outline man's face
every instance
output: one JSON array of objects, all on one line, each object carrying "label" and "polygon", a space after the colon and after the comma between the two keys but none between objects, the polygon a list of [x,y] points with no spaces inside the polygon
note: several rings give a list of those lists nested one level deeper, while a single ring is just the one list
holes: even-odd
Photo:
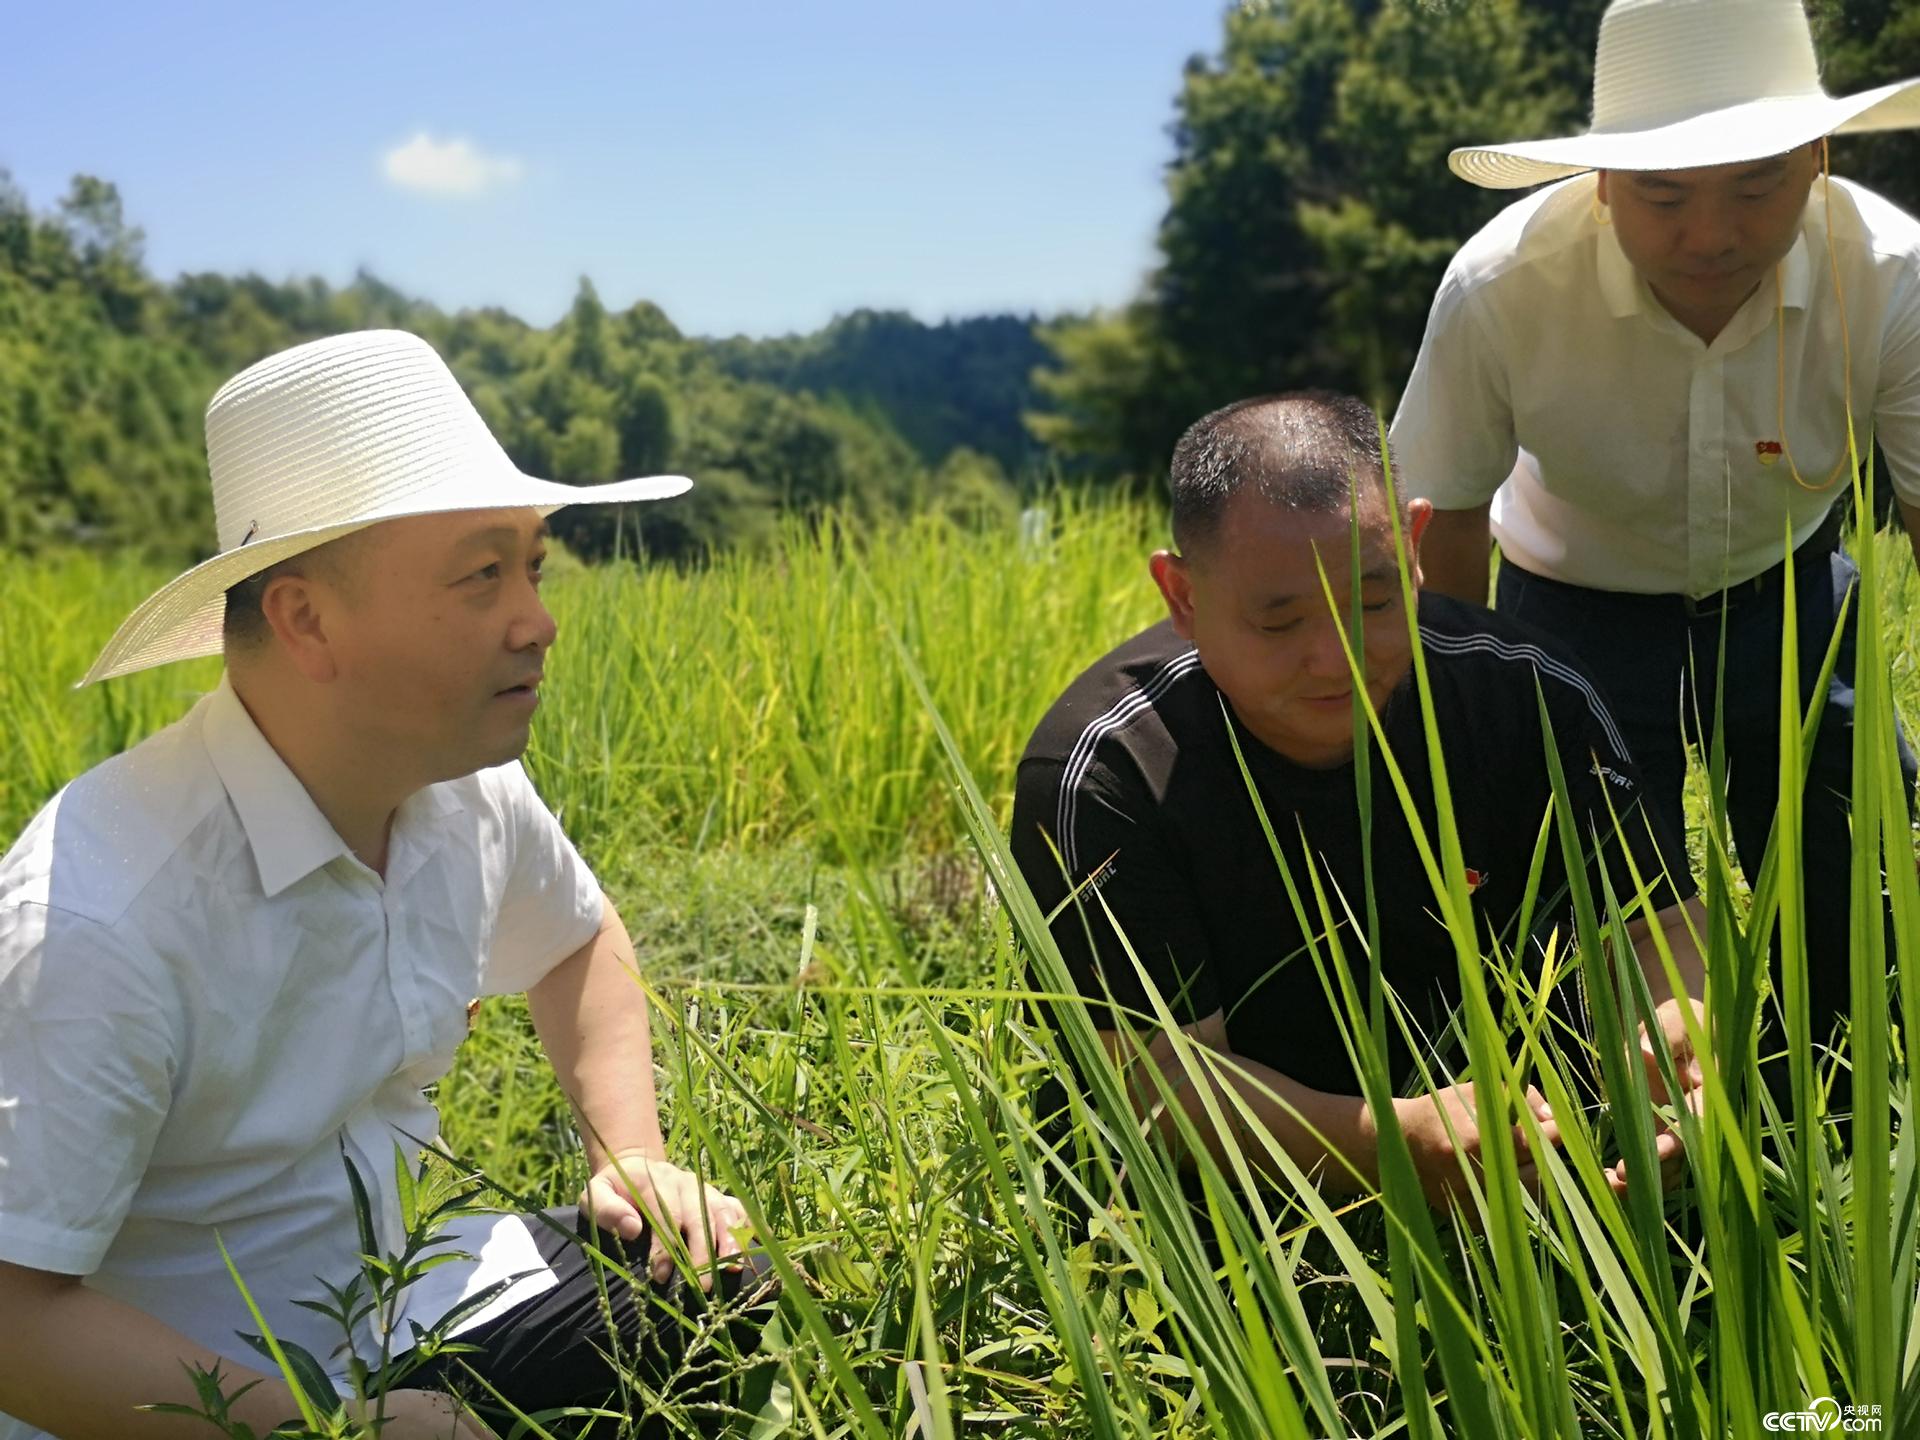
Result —
[{"label": "man's face", "polygon": [[1818,164],[1818,144],[1760,162],[1660,172],[1601,172],[1598,196],[1610,209],[1613,227],[1623,252],[1660,299],[1684,322],[1699,318],[1724,324],[1786,254],[1795,240]]},{"label": "man's face", "polygon": [[[1312,514],[1283,509],[1248,490],[1231,499],[1215,534],[1184,559],[1161,552],[1152,565],[1179,633],[1194,642],[1206,670],[1248,729],[1267,746],[1295,763],[1323,768],[1345,762],[1353,752],[1353,677],[1341,639],[1341,626],[1351,617],[1351,526],[1348,513]],[[1361,503],[1360,560],[1366,688],[1376,708],[1383,705],[1411,666],[1411,651],[1389,513],[1377,491]],[[1432,509],[1418,499],[1408,509],[1409,542],[1416,541]],[[1322,566],[1335,599],[1331,608],[1321,585]]]},{"label": "man's face", "polygon": [[518,757],[528,742],[542,667],[557,630],[538,593],[547,532],[543,519],[531,508],[442,514],[393,520],[364,533],[364,543],[349,553],[327,639],[338,668],[335,693],[346,712],[342,720],[402,767],[432,780],[455,778]]}]

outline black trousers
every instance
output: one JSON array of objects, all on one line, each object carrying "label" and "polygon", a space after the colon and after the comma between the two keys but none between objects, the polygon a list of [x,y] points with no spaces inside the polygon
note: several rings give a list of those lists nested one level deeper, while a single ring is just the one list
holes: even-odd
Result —
[{"label": "black trousers", "polygon": [[[1646,802],[1666,824],[1669,870],[1682,874],[1687,866],[1682,790],[1689,744],[1710,742],[1716,704],[1723,709],[1730,822],[1736,854],[1751,878],[1757,873],[1777,810],[1781,647],[1785,609],[1781,569],[1698,606],[1678,597],[1592,590],[1541,577],[1503,561],[1497,583],[1497,609],[1550,634],[1572,649],[1599,683],[1643,775]],[[1849,824],[1853,740],[1856,610],[1850,611],[1814,746],[1803,801],[1803,841],[1812,1035],[1819,1044],[1849,1012],[1851,830]],[[1803,545],[1793,558],[1802,710],[1811,696],[1843,599],[1857,589],[1858,571],[1832,543],[1829,532]],[[1915,758],[1902,733],[1898,746],[1910,810],[1915,779]],[[1785,1102],[1786,1067],[1777,1061],[1762,1066],[1770,1087]],[[1850,1107],[1848,1075],[1836,1077],[1833,1109]],[[1723,606],[1725,613],[1724,685],[1717,683]],[[1776,996],[1781,982],[1777,938],[1772,963]],[[1781,1047],[1762,1033],[1762,1056]],[[1770,1023],[1777,1004],[1762,1006],[1762,1024]],[[1894,954],[1889,921],[1886,953]]]},{"label": "black trousers", "polygon": [[[432,1357],[403,1384],[460,1395],[505,1436],[514,1420],[487,1387],[531,1417],[562,1407],[599,1407],[640,1419],[640,1435],[719,1434],[741,1395],[770,1381],[772,1361],[763,1359],[743,1377],[741,1359],[756,1352],[778,1288],[765,1253],[751,1252],[719,1270],[711,1295],[677,1272],[667,1284],[651,1284],[648,1275],[649,1231],[630,1243],[595,1228],[572,1205],[525,1217],[543,1257],[555,1270],[559,1284],[457,1339],[475,1350]],[[555,1434],[612,1437],[619,1427],[610,1419],[541,1422]],[[667,1397],[669,1405],[655,1406],[630,1389],[629,1376]],[[631,1281],[599,1257],[606,1256],[631,1273]],[[671,1408],[675,1423],[659,1412]]]}]

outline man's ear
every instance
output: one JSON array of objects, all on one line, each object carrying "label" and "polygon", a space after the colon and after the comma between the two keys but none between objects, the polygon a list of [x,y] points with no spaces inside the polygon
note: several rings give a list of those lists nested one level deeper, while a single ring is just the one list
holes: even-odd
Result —
[{"label": "man's ear", "polygon": [[264,589],[260,603],[262,614],[273,636],[270,643],[282,651],[305,678],[314,683],[328,683],[336,677],[340,668],[328,634],[333,594],[309,577],[291,573],[275,577]]},{"label": "man's ear", "polygon": [[1150,571],[1166,603],[1176,634],[1190,642],[1193,638],[1193,589],[1191,568],[1187,559],[1168,550],[1158,550],[1151,556],[1149,564]]},{"label": "man's ear", "polygon": [[1610,172],[1601,170],[1596,173],[1596,193],[1595,197],[1599,205],[1605,206],[1610,204],[1609,195],[1609,188]]},{"label": "man's ear", "polygon": [[1434,508],[1430,500],[1417,497],[1407,501],[1405,516],[1405,532],[1407,536],[1408,556],[1411,577],[1416,590],[1423,584],[1423,578],[1419,559],[1422,540],[1433,518]]}]

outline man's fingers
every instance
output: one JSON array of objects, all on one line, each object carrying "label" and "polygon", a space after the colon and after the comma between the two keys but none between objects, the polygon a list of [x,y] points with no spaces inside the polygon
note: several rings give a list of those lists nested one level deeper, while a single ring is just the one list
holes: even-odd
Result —
[{"label": "man's fingers", "polygon": [[715,1263],[742,1252],[742,1246],[736,1232],[748,1230],[751,1226],[744,1208],[735,1198],[707,1185],[704,1195],[705,1207],[693,1211],[688,1229],[689,1261],[704,1291],[713,1287]]},{"label": "man's fingers", "polygon": [[1640,1034],[1640,1057],[1647,1076],[1650,1098],[1657,1103],[1664,1103],[1669,1096],[1660,1070],[1657,1052],[1647,1031],[1643,1028]]},{"label": "man's fingers", "polygon": [[1671,1190],[1680,1183],[1685,1174],[1684,1152],[1677,1148],[1672,1155],[1663,1160],[1661,1167],[1662,1189]]},{"label": "man's fingers", "polygon": [[646,1227],[646,1220],[632,1202],[617,1196],[609,1196],[597,1209],[595,1223],[601,1229],[627,1242],[637,1241]]},{"label": "man's fingers", "polygon": [[751,1229],[744,1207],[731,1196],[709,1189],[709,1217],[713,1227],[716,1257],[723,1258],[741,1253],[742,1245],[737,1233]]},{"label": "man's fingers", "polygon": [[[1683,1086],[1689,1091],[1697,1090],[1704,1085],[1704,1069],[1700,1058],[1693,1050],[1688,1036],[1669,1036],[1669,1048],[1677,1076]],[[1665,1101],[1668,1096],[1664,1081],[1660,1073],[1657,1052],[1650,1035],[1643,1028],[1640,1038],[1641,1056],[1648,1075],[1652,1097],[1658,1101]]]},{"label": "man's fingers", "polygon": [[1676,1131],[1669,1129],[1656,1136],[1655,1151],[1660,1167],[1662,1189],[1671,1189],[1681,1180],[1685,1170],[1683,1141]]},{"label": "man's fingers", "polygon": [[[1663,1189],[1671,1189],[1685,1174],[1684,1146],[1678,1133],[1671,1129],[1664,1129],[1655,1135],[1654,1150]],[[1616,1193],[1625,1194],[1628,1185],[1629,1162],[1624,1157],[1606,1171],[1609,1182]]]},{"label": "man's fingers", "polygon": [[[1540,1119],[1539,1132],[1542,1139],[1548,1146],[1557,1147],[1562,1143],[1562,1135],[1557,1123],[1549,1117]],[[1531,1152],[1531,1141],[1528,1128],[1525,1124],[1519,1124],[1514,1127],[1514,1134],[1516,1142],[1523,1154]]]},{"label": "man's fingers", "polygon": [[623,1187],[618,1187],[596,1176],[589,1184],[581,1204],[582,1209],[597,1229],[630,1242],[638,1239],[646,1225],[646,1218],[627,1194],[622,1193]]},{"label": "man's fingers", "polygon": [[694,1184],[685,1184],[676,1196],[675,1210],[680,1220],[679,1228],[686,1242],[689,1266],[705,1288],[710,1285],[709,1271],[712,1254],[709,1235],[710,1217],[707,1206],[701,1203],[705,1198]]}]

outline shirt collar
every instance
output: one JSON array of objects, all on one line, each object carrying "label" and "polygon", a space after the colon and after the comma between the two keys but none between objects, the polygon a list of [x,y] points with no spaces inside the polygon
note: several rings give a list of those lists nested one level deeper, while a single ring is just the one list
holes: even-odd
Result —
[{"label": "shirt collar", "polygon": [[[212,763],[234,805],[255,858],[264,896],[272,897],[342,855],[358,860],[315,804],[309,792],[261,732],[224,674],[209,700],[203,735]],[[460,811],[459,803],[441,785],[430,785],[410,796],[395,812],[385,884],[397,885],[410,876],[438,845],[439,822]]]},{"label": "shirt collar", "polygon": [[1643,283],[1626,257],[1611,229],[1602,229],[1597,239],[1597,263],[1600,288],[1610,314],[1615,318],[1629,318],[1641,312]]},{"label": "shirt collar", "polygon": [[264,895],[272,897],[349,849],[314,803],[312,797],[260,731],[224,674],[209,701],[203,732],[209,756],[235,808],[255,858]]}]

